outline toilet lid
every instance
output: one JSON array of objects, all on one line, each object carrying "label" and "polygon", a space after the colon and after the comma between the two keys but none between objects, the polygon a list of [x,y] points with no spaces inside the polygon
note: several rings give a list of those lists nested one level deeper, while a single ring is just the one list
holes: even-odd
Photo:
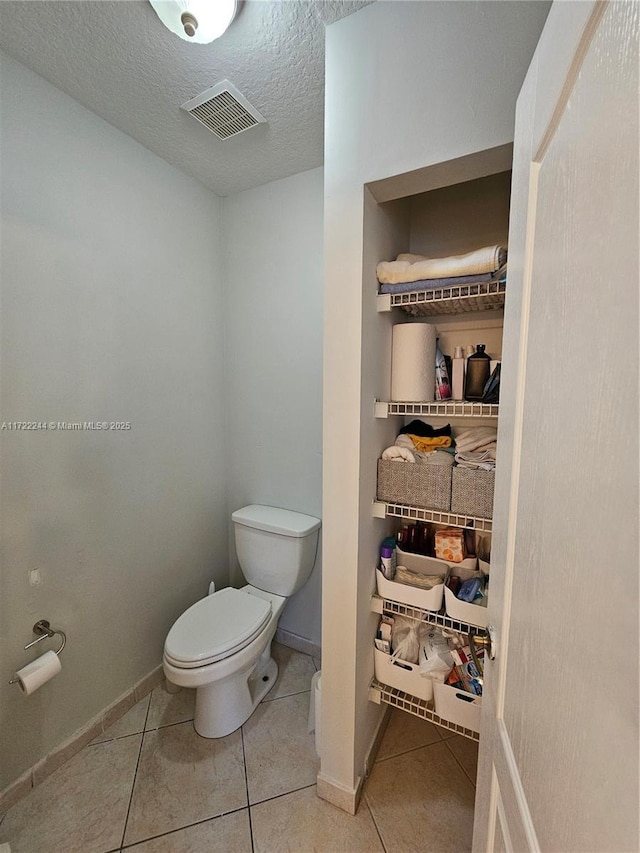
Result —
[{"label": "toilet lid", "polygon": [[190,667],[200,666],[219,660],[244,647],[261,631],[271,614],[271,602],[253,595],[229,587],[208,596],[195,603],[177,620],[169,632],[165,644],[165,653],[177,666]]}]

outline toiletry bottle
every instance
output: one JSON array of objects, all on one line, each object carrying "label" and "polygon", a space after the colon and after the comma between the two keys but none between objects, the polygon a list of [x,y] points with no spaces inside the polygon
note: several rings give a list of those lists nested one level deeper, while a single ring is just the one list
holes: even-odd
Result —
[{"label": "toiletry bottle", "polygon": [[383,540],[380,551],[380,560],[382,573],[386,579],[393,580],[395,574],[397,558],[396,551],[396,543],[394,537],[388,537]]},{"label": "toiletry bottle", "polygon": [[464,385],[465,363],[465,358],[461,346],[455,347],[452,371],[452,396],[454,400],[464,400]]},{"label": "toiletry bottle", "polygon": [[485,385],[489,377],[490,367],[490,359],[489,355],[485,353],[485,344],[478,344],[476,352],[467,359],[467,369],[464,395],[466,400],[473,401],[481,401],[482,399]]},{"label": "toiletry bottle", "polygon": [[451,395],[451,391],[447,369],[443,354],[439,346],[439,339],[436,339],[436,352],[435,375],[435,400],[442,400],[450,399]]}]

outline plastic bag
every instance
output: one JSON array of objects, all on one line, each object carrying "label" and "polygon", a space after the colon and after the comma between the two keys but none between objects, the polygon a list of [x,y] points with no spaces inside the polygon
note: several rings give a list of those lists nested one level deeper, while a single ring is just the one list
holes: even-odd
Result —
[{"label": "plastic bag", "polygon": [[429,630],[429,626],[418,621],[400,616],[396,616],[392,636],[392,643],[393,657],[403,660],[409,663],[418,663],[420,647],[421,642],[423,638]]},{"label": "plastic bag", "polygon": [[421,676],[443,683],[454,664],[454,659],[450,650],[449,641],[442,632],[433,626],[429,626],[428,632],[424,634],[420,644],[419,653],[419,667]]}]

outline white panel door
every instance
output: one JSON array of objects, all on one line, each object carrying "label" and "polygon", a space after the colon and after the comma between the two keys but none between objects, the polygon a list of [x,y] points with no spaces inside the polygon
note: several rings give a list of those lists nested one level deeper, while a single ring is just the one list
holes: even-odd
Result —
[{"label": "white panel door", "polygon": [[497,634],[497,657],[486,669],[473,850],[618,853],[638,850],[638,30],[639,5],[634,2],[561,2],[553,5],[517,107],[510,240],[489,615]]}]

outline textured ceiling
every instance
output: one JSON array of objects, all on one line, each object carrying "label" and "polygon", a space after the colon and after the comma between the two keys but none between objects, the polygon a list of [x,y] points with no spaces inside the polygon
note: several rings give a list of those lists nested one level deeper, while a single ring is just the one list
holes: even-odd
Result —
[{"label": "textured ceiling", "polygon": [[[209,45],[187,44],[164,28],[147,0],[0,0],[0,48],[164,159],[182,169],[222,197],[321,165],[323,158],[324,26],[349,14],[372,1],[336,2],[332,0],[245,0],[233,25],[220,39]],[[183,103],[226,77],[263,115],[269,122],[222,142],[179,107]]]}]

